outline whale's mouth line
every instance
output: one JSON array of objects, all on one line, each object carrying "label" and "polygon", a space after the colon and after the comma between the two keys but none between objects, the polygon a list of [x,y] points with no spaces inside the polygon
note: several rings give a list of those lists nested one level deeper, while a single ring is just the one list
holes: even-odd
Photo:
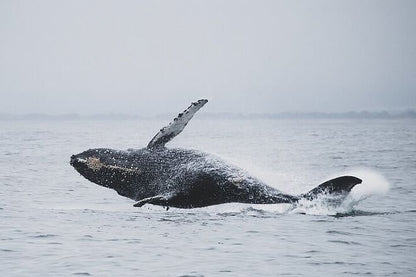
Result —
[{"label": "whale's mouth line", "polygon": [[82,158],[72,155],[70,159],[70,165],[74,167],[81,164],[86,166],[90,169],[94,171],[98,171],[103,168],[111,170],[117,170],[121,171],[125,173],[130,173],[141,174],[142,170],[138,168],[134,167],[126,167],[114,165],[107,165],[102,162],[99,158],[92,156],[93,157]]}]

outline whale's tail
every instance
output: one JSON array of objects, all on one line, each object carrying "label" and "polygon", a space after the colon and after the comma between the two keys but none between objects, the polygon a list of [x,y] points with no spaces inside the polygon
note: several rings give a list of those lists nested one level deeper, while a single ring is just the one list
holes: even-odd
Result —
[{"label": "whale's tail", "polygon": [[356,177],[352,176],[343,176],[332,179],[321,184],[308,192],[304,194],[300,195],[300,199],[304,199],[311,200],[316,199],[320,195],[324,194],[328,195],[335,196],[347,195],[355,185],[362,183],[362,180]]}]

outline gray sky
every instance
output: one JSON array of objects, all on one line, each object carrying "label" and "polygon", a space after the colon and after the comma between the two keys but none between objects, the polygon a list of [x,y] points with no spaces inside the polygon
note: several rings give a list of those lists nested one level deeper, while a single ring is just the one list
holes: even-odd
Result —
[{"label": "gray sky", "polygon": [[0,0],[0,113],[79,113],[83,114],[106,113],[156,114],[179,111],[187,106],[189,102],[201,98],[208,98],[211,102],[204,108],[211,112],[272,113],[291,111],[303,111],[396,110],[416,107],[416,1],[363,1],[253,1],[78,1],[32,1]]}]

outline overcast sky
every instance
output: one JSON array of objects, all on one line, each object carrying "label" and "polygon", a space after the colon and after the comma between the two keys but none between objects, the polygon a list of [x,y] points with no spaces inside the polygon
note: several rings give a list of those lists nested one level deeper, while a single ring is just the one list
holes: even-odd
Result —
[{"label": "overcast sky", "polygon": [[101,1],[32,1],[0,0],[0,113],[78,113],[85,114],[104,113],[155,114],[180,111],[192,101],[206,97],[211,101],[204,109],[210,112],[265,113],[316,111],[340,112],[354,110],[396,110],[416,107],[416,0],[370,1],[275,1],[212,1]]}]

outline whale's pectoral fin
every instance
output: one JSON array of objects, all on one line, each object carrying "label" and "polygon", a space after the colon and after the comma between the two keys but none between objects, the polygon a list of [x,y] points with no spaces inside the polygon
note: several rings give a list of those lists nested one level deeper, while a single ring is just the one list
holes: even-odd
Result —
[{"label": "whale's pectoral fin", "polygon": [[196,102],[194,102],[184,111],[177,116],[173,121],[169,123],[169,125],[162,128],[152,139],[147,146],[150,150],[151,148],[164,147],[166,143],[179,134],[185,127],[192,118],[195,113],[209,101],[205,99],[201,99]]},{"label": "whale's pectoral fin", "polygon": [[301,195],[301,198],[305,198],[309,200],[316,198],[319,194],[340,195],[347,194],[356,185],[362,183],[362,180],[356,177],[352,176],[342,176],[325,182],[305,194]]},{"label": "whale's pectoral fin", "polygon": [[169,198],[171,197],[164,195],[157,195],[157,196],[145,198],[140,200],[132,206],[137,207],[141,207],[146,204],[152,204],[157,205],[169,207],[168,206]]}]

